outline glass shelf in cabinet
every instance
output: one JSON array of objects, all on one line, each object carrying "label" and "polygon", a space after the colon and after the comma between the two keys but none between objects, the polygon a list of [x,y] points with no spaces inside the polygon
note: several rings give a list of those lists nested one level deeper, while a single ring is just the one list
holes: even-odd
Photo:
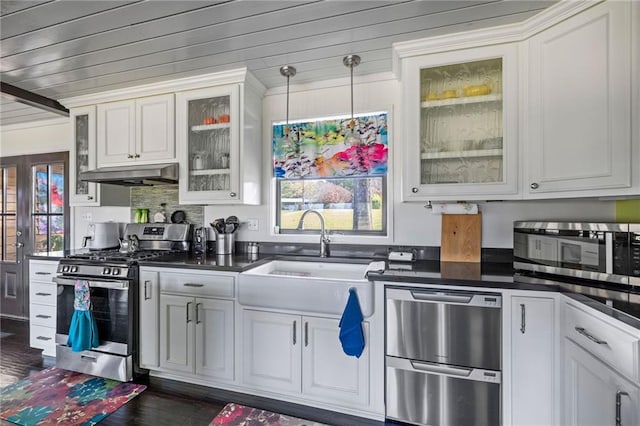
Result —
[{"label": "glass shelf in cabinet", "polygon": [[498,102],[502,101],[502,94],[488,94],[490,95],[459,97],[446,99],[422,101],[420,106],[423,108],[430,108],[446,106],[480,103]]},{"label": "glass shelf in cabinet", "polygon": [[217,175],[230,174],[230,169],[226,168],[227,169],[215,169],[193,170],[192,170],[188,173],[193,176],[202,176]]},{"label": "glass shelf in cabinet", "polygon": [[225,122],[223,123],[209,124],[195,125],[191,126],[191,131],[194,132],[199,132],[206,131],[223,129],[227,129],[231,127],[231,123],[229,122]]},{"label": "glass shelf in cabinet", "polygon": [[420,157],[422,161],[423,160],[433,160],[455,158],[467,158],[482,157],[503,156],[503,149],[481,149],[483,150],[459,151],[448,151],[434,152],[422,153]]}]

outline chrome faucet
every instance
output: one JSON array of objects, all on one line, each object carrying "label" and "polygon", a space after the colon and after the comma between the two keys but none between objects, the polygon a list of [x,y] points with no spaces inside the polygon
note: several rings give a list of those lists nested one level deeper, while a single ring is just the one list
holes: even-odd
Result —
[{"label": "chrome faucet", "polygon": [[330,253],[330,246],[329,248],[330,241],[325,230],[325,224],[324,219],[321,213],[316,210],[309,209],[309,210],[304,211],[299,221],[297,228],[299,230],[303,229],[303,223],[305,218],[307,214],[312,213],[316,214],[319,217],[321,225],[320,242],[320,257],[328,257]]}]

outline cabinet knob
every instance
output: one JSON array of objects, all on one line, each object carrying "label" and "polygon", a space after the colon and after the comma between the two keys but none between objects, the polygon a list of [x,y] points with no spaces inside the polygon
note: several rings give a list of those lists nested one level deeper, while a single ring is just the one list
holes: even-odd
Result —
[{"label": "cabinet knob", "polygon": [[132,157],[136,158],[140,158],[140,154],[136,154]]},{"label": "cabinet knob", "polygon": [[419,189],[416,187],[412,187],[411,189],[412,193],[418,193]]},{"label": "cabinet knob", "polygon": [[130,159],[134,158],[133,155],[129,154],[128,153],[127,158]]},{"label": "cabinet knob", "polygon": [[539,184],[534,182],[535,183],[531,183],[530,186],[531,189],[535,189],[534,190],[539,188]]},{"label": "cabinet knob", "polygon": [[87,199],[91,201],[92,200],[94,200],[94,197],[92,196],[88,196]]},{"label": "cabinet knob", "polygon": [[231,192],[230,195],[230,197],[235,197],[238,195],[234,192]]}]

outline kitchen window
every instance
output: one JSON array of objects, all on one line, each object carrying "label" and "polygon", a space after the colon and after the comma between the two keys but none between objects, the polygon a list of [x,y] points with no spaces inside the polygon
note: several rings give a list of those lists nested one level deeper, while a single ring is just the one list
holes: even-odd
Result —
[{"label": "kitchen window", "polygon": [[283,142],[286,122],[273,123],[273,160],[276,183],[276,229],[280,234],[315,233],[320,229],[320,220],[315,216],[305,217],[304,230],[298,229],[298,223],[304,211],[310,209],[319,211],[324,217],[326,228],[335,233],[358,235],[387,235],[387,229],[387,167],[388,145],[387,112],[377,112],[355,116],[355,129],[362,142],[352,146],[344,143],[351,116],[342,116],[289,122],[289,141]]}]

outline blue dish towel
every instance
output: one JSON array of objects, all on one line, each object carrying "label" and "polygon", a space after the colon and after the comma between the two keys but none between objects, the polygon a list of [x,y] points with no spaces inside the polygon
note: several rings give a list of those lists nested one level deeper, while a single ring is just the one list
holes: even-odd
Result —
[{"label": "blue dish towel", "polygon": [[73,352],[79,352],[99,346],[99,342],[97,324],[90,309],[90,293],[89,284],[87,281],[79,280],[75,282],[74,289],[75,294],[74,303],[74,312],[72,317],[68,335],[67,345],[70,346]]},{"label": "blue dish towel", "polygon": [[339,324],[340,329],[339,336],[345,354],[359,358],[364,350],[365,344],[365,340],[362,326],[363,316],[360,307],[356,291],[352,287],[349,291],[349,297]]}]

